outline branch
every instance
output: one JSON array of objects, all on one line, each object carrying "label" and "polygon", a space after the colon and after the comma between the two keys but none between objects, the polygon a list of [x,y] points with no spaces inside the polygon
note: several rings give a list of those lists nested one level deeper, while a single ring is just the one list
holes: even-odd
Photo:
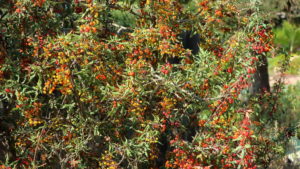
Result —
[{"label": "branch", "polygon": [[122,26],[115,23],[110,24],[118,29],[117,32],[117,34],[121,34],[122,31],[133,31],[133,29],[131,28]]},{"label": "branch", "polygon": [[6,12],[2,14],[0,18],[1,21],[8,13],[9,12],[7,12]]}]

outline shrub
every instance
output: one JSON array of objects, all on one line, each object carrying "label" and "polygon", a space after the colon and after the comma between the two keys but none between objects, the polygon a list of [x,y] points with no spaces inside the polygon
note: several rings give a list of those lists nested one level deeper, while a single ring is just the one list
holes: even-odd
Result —
[{"label": "shrub", "polygon": [[275,43],[285,49],[291,53],[295,52],[298,47],[299,47],[300,43],[299,39],[300,35],[300,28],[299,28],[295,25],[286,21],[285,21],[282,26],[283,27],[277,28],[274,31],[275,35]]},{"label": "shrub", "polygon": [[[284,129],[274,130],[274,119],[277,112],[279,90],[254,98],[247,105],[238,99],[241,91],[248,88],[252,77],[256,70],[255,66],[260,57],[269,55],[272,50],[272,33],[270,27],[266,25],[257,12],[255,0],[246,6],[253,12],[244,13],[237,9],[233,0],[219,0],[215,1],[199,0],[194,10],[190,10],[180,3],[172,0],[126,2],[110,1],[85,1],[26,0],[22,1],[10,1],[6,4],[1,4],[1,10],[5,12],[0,22],[2,31],[1,37],[6,43],[2,50],[0,92],[5,104],[1,118],[12,125],[5,130],[10,143],[5,165],[18,168],[148,168],[154,167],[181,168],[201,167],[206,168],[254,168],[267,165],[274,155],[278,155],[283,139],[279,137]],[[112,14],[117,11],[136,15],[135,27],[131,28],[132,32],[118,36],[112,29],[115,22]],[[184,30],[190,30],[201,35],[200,54],[191,55],[191,50],[184,49],[177,36]],[[168,63],[168,59],[178,57],[182,63],[174,65]]]}]

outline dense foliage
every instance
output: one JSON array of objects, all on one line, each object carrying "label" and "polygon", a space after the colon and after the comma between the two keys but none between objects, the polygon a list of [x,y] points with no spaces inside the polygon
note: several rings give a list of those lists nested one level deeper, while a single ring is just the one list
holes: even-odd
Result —
[{"label": "dense foliage", "polygon": [[[270,56],[273,49],[271,28],[260,18],[256,0],[249,1],[241,11],[237,6],[239,2],[234,0],[196,0],[185,4],[174,0],[108,1],[84,0],[9,0],[0,4],[1,14],[0,26],[1,30],[0,92],[4,106],[0,115],[3,140],[4,154],[1,160],[2,167],[31,168],[156,168],[255,168],[268,165],[271,159],[282,152],[282,143],[286,137],[282,135],[285,127],[274,126],[278,112],[278,99],[280,92],[280,85],[276,86],[273,93],[263,93],[259,96],[248,99],[246,94],[260,57]],[[191,31],[201,36],[200,52],[194,56],[189,49],[184,49],[179,36],[183,31]],[[181,64],[169,64],[171,58],[181,59]]]}]

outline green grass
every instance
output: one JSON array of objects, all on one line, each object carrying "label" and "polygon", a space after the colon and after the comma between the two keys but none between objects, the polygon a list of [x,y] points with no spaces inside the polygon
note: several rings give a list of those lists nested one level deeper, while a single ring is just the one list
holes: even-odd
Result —
[{"label": "green grass", "polygon": [[299,74],[300,70],[300,56],[298,56],[290,62],[290,66],[289,70],[290,72],[288,73],[293,74]]},{"label": "green grass", "polygon": [[[289,67],[285,73],[287,74],[294,75],[299,75],[300,73],[300,54],[293,54],[291,57],[291,59]],[[284,55],[279,55],[273,58],[269,58],[268,60],[269,68],[270,75],[273,75],[275,73],[276,69],[279,69],[281,65],[284,61]]]},{"label": "green grass", "polygon": [[[300,55],[299,51],[300,43],[300,29],[299,25],[286,21],[281,25],[283,26],[275,28],[274,27],[273,31],[275,35],[275,39],[274,40],[275,44],[291,54],[291,60],[290,65],[288,69],[285,73],[292,75],[299,75],[300,73]],[[284,62],[284,55],[279,55],[274,58],[271,58],[268,60],[269,64],[269,68],[270,76],[274,74],[277,68],[280,68],[281,64]]]}]

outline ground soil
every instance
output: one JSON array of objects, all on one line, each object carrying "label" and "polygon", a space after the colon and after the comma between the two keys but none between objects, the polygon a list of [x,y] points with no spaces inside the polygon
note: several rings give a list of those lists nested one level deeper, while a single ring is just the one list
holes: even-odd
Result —
[{"label": "ground soil", "polygon": [[300,84],[300,75],[294,75],[282,74],[284,75],[280,74],[274,74],[276,75],[272,75],[270,78],[270,84],[272,87],[275,82],[276,84],[276,80],[277,81],[282,77],[284,84],[289,85],[295,85],[298,81]]}]

